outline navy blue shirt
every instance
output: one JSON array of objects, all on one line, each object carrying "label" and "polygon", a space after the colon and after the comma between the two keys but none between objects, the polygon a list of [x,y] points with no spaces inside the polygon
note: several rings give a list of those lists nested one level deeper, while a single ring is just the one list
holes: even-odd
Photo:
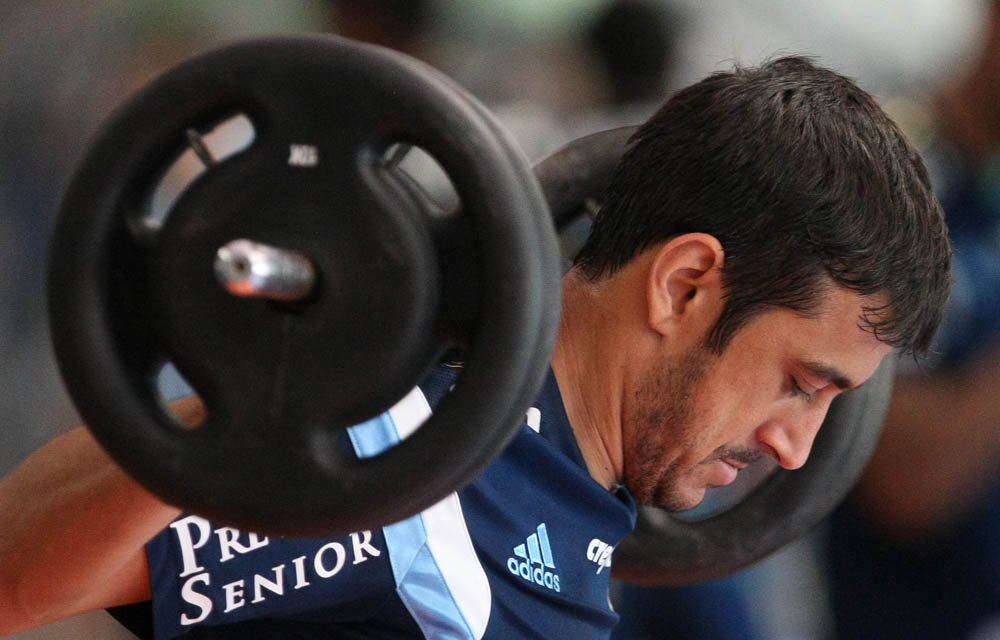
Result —
[{"label": "navy blue shirt", "polygon": [[[514,441],[473,483],[418,515],[378,530],[322,539],[274,538],[214,525],[197,516],[183,515],[152,540],[147,548],[154,596],[154,619],[157,639],[190,636],[276,638],[390,637],[479,638],[607,638],[618,618],[607,602],[612,549],[635,526],[635,504],[625,490],[610,492],[590,478],[568,421],[552,372]],[[423,384],[384,415],[349,430],[350,441],[359,457],[371,456],[401,440],[423,422],[457,376],[454,370],[439,366]]]}]

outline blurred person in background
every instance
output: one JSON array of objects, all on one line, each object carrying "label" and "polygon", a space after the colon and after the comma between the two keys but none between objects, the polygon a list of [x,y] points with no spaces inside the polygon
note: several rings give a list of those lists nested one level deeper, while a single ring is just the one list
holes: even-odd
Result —
[{"label": "blurred person in background", "polygon": [[591,21],[583,37],[584,46],[598,63],[603,73],[607,94],[605,111],[624,111],[630,125],[647,118],[667,94],[669,72],[674,62],[676,32],[679,19],[667,4],[650,0],[613,0],[605,5]]},{"label": "blurred person in background", "polygon": [[984,14],[986,22],[978,55],[933,102],[932,136],[924,154],[947,218],[954,249],[954,288],[946,318],[927,366],[900,373],[879,448],[855,492],[830,520],[829,571],[838,638],[1000,639],[1000,475],[995,464],[1000,452],[1000,2],[993,0]]},{"label": "blurred person in background", "polygon": [[433,0],[329,0],[331,30],[345,37],[390,48],[420,59],[434,58],[431,52],[433,47],[429,33],[429,25],[434,15],[435,8]]}]

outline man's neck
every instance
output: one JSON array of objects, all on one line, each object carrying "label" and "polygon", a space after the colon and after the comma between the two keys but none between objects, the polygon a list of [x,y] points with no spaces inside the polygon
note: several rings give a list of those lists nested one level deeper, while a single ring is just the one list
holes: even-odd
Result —
[{"label": "man's neck", "polygon": [[572,270],[564,279],[562,313],[559,334],[553,354],[552,365],[573,431],[591,476],[599,483],[609,489],[617,485],[622,474],[621,407],[622,381],[621,352],[615,352],[614,346],[617,342],[612,334],[616,329],[604,283],[591,283]]}]

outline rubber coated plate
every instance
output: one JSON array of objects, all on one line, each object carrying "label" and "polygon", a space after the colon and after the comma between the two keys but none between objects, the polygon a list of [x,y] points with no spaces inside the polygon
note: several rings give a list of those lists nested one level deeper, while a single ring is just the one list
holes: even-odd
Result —
[{"label": "rubber coated plate", "polygon": [[[69,392],[97,438],[126,470],[167,501],[222,523],[267,533],[297,535],[342,533],[381,526],[420,511],[471,480],[511,440],[547,371],[558,318],[559,278],[555,236],[539,186],[520,150],[480,105],[441,73],[399,53],[330,36],[296,36],[245,41],[201,55],[168,71],[125,103],[108,122],[87,152],[64,198],[51,249],[49,280],[50,312],[55,349]],[[316,291],[299,305],[233,297],[214,280],[214,252],[233,239],[247,239],[305,255],[319,273]],[[465,366],[454,388],[427,423],[395,448],[359,461],[349,452],[344,428],[384,411],[416,384],[444,351],[457,345],[466,350]],[[394,178],[383,159],[395,144],[423,148],[443,167],[461,200],[463,215],[432,220],[425,202]],[[206,404],[207,419],[195,428],[184,428],[165,406],[154,380],[166,362],[173,363]],[[206,169],[179,195],[162,221],[149,217],[150,195],[184,149],[191,148],[206,160]],[[203,135],[235,115],[248,119],[255,135],[246,147],[217,162],[198,148]]]}]

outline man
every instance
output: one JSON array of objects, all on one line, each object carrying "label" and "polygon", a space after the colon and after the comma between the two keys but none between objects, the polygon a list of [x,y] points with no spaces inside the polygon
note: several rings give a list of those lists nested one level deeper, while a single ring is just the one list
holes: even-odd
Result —
[{"label": "man", "polygon": [[[267,637],[606,637],[617,618],[606,602],[611,550],[634,524],[634,500],[676,510],[698,505],[707,487],[731,483],[741,468],[764,454],[790,470],[803,464],[832,399],[866,381],[892,347],[922,352],[932,338],[948,293],[950,251],[944,224],[921,161],[873,99],[846,79],[800,58],[786,58],[752,69],[717,74],[678,93],[638,131],[618,170],[606,204],[564,284],[562,321],[549,376],[521,431],[506,451],[472,484],[419,515],[382,529],[322,540],[273,539],[217,526],[161,503],[116,469],[85,431],[73,431],[40,449],[0,485],[0,509],[6,520],[0,544],[0,617],[7,632],[80,611],[152,599],[158,636]],[[457,371],[443,365],[389,413],[350,431],[356,454],[368,455],[418,425],[451,383]],[[196,421],[199,404],[189,399],[178,410]]]}]

